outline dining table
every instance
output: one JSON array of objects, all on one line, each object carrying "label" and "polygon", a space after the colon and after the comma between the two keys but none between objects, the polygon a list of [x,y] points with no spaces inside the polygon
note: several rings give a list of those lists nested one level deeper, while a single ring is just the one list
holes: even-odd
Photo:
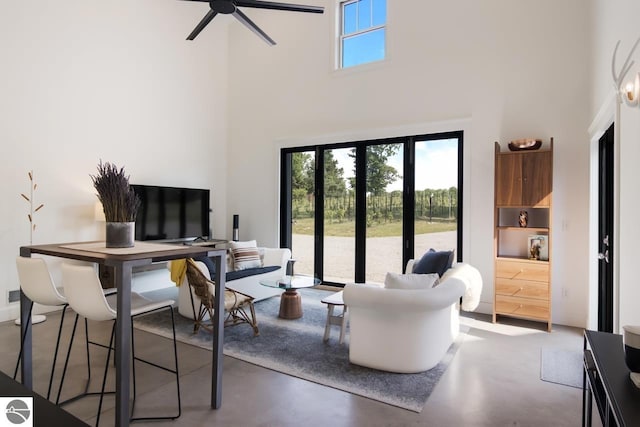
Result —
[{"label": "dining table", "polygon": [[[130,417],[130,400],[131,300],[131,288],[134,268],[142,267],[171,260],[204,256],[211,257],[217,267],[214,279],[215,287],[212,351],[211,408],[217,409],[221,407],[222,389],[224,298],[220,298],[225,285],[226,250],[200,246],[136,241],[132,248],[107,248],[104,241],[93,241],[23,246],[19,248],[21,257],[30,257],[35,254],[98,264],[112,269],[117,290],[117,306],[115,356],[116,374],[115,386],[116,390],[115,415],[115,425],[119,427],[128,426]],[[22,346],[21,375],[23,385],[29,389],[33,390],[32,365],[32,328],[28,327],[31,321],[29,310],[32,301],[21,291],[20,296],[20,311]]]}]

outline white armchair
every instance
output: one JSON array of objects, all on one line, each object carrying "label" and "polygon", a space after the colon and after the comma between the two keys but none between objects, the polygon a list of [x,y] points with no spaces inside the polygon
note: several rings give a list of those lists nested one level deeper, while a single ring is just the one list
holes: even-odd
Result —
[{"label": "white armchair", "polygon": [[347,284],[344,290],[343,299],[350,312],[350,329],[349,358],[352,363],[386,371],[402,373],[412,373],[425,371],[434,367],[443,357],[459,333],[459,301],[471,285],[470,280],[479,280],[481,288],[481,277],[475,268],[467,264],[458,263],[448,271],[436,287],[421,289],[391,289],[369,284]]}]

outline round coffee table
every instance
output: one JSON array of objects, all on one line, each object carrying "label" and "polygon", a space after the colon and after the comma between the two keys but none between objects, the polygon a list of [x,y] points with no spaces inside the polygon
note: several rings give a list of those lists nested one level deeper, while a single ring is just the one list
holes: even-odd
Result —
[{"label": "round coffee table", "polygon": [[279,313],[279,317],[285,319],[296,319],[302,317],[302,311],[301,296],[297,289],[311,287],[321,284],[320,280],[311,276],[301,275],[288,275],[277,279],[266,279],[260,280],[260,284],[264,286],[275,288],[285,289],[285,291],[281,296],[281,300]]}]

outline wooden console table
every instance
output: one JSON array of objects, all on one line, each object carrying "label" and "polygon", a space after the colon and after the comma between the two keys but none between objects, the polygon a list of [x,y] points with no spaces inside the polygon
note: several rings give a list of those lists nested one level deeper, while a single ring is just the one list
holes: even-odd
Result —
[{"label": "wooden console table", "polygon": [[640,389],[636,388],[629,376],[629,370],[625,363],[622,336],[609,333],[586,330],[584,334],[583,407],[582,426],[591,426],[591,418],[594,399],[603,425],[607,427],[621,426],[640,426]]},{"label": "wooden console table", "polygon": [[[137,242],[135,248],[125,248],[121,250],[106,249],[103,242],[84,242],[27,246],[20,248],[20,256],[29,257],[33,254],[39,254],[94,263],[113,268],[115,285],[117,289],[117,307],[115,356],[116,370],[116,391],[115,426],[129,426],[131,323],[131,288],[132,270],[137,267],[159,262],[205,255],[214,259],[216,267],[215,287],[213,348],[212,357],[212,387],[211,406],[215,409],[220,408],[222,385],[224,298],[218,298],[225,286],[226,250],[203,247]],[[22,382],[28,389],[32,390],[32,328],[25,329],[30,320],[29,311],[30,301],[26,295],[21,292],[20,306],[21,334],[24,338],[21,368]]]}]

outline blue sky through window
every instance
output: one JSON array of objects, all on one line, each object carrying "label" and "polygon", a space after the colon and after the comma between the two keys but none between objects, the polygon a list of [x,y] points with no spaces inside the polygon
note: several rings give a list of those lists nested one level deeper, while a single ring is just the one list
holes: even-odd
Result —
[{"label": "blue sky through window", "polygon": [[386,0],[358,0],[351,2],[344,2],[342,10],[342,32],[341,36],[342,68],[380,60],[385,58],[385,46]]},{"label": "blue sky through window", "polygon": [[[445,189],[458,186],[458,138],[416,141],[415,150],[415,189],[421,191],[425,189]],[[344,172],[344,177],[347,181],[354,176],[354,159],[349,156],[350,150],[333,150],[333,154]],[[387,163],[403,175],[403,149],[388,159]],[[386,191],[403,191],[403,181],[400,179],[387,186]]]},{"label": "blue sky through window", "polygon": [[372,25],[375,26],[382,25],[386,24],[386,0],[373,0],[373,12],[372,16],[373,20]]},{"label": "blue sky through window", "polygon": [[362,30],[367,28],[371,26],[371,0],[362,0],[357,3],[358,5],[358,29]]},{"label": "blue sky through window", "polygon": [[353,37],[344,39],[343,46],[343,67],[347,67],[379,60],[384,59],[385,55],[384,43],[385,39],[385,29],[381,29],[366,33]]}]

